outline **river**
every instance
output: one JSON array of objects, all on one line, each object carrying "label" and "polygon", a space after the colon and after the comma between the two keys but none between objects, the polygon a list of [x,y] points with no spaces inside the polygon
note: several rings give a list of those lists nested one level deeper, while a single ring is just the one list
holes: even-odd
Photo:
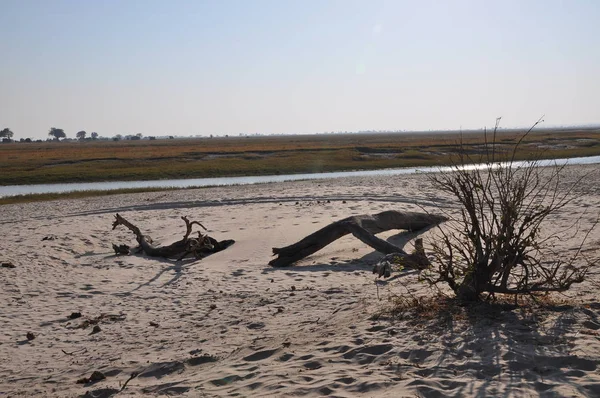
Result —
[{"label": "river", "polygon": [[[314,179],[323,179],[362,176],[378,176],[423,173],[445,171],[450,171],[449,167],[429,167],[403,168],[354,171],[276,175],[205,178],[134,181],[116,181],[81,183],[45,184],[0,186],[0,197],[33,194],[57,193],[77,191],[96,190],[113,190],[127,188],[181,188],[215,186],[252,184]],[[548,166],[556,164],[565,164],[579,165],[600,163],[600,156],[585,157],[539,161],[541,166]],[[482,168],[486,165],[468,165],[467,168]],[[523,165],[527,162],[514,162],[515,167]]]}]

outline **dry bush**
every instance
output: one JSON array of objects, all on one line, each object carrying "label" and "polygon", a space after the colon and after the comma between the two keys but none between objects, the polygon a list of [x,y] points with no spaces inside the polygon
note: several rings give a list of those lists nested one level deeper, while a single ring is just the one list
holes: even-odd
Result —
[{"label": "dry bush", "polygon": [[[491,135],[485,132],[485,144],[478,154],[470,154],[462,147],[449,171],[433,174],[429,177],[436,188],[453,196],[460,204],[459,215],[447,214],[450,219],[440,230],[442,236],[433,245],[435,259],[433,268],[422,274],[423,278],[433,284],[446,283],[454,292],[459,299],[469,301],[480,300],[485,292],[492,296],[498,293],[515,295],[567,290],[575,283],[582,282],[592,264],[582,259],[581,249],[590,231],[577,231],[584,235],[578,250],[573,255],[552,253],[551,243],[557,236],[543,236],[542,227],[548,216],[562,209],[573,200],[572,190],[576,183],[567,188],[561,187],[561,173],[565,166],[540,167],[541,152],[537,153],[536,159],[524,163],[515,161],[515,155],[520,144],[541,120],[537,122],[516,142],[511,150],[500,152],[496,141],[499,118]],[[481,163],[481,167],[467,166],[474,163]]]}]

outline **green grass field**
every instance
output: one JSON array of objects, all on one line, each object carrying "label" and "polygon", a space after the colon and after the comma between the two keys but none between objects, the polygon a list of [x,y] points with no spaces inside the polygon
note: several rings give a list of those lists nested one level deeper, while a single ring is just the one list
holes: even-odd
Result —
[{"label": "green grass field", "polygon": [[[375,134],[351,134],[290,136],[180,139],[169,140],[58,142],[0,144],[0,185],[136,180],[303,173],[439,165],[447,164],[458,149],[461,136],[456,133],[379,133]],[[544,158],[557,158],[600,155],[600,130],[580,129],[556,131],[544,130],[532,133],[522,144],[517,155],[517,159],[527,159],[542,152]],[[462,137],[464,148],[476,157],[483,149],[484,139],[482,133],[464,133]],[[498,150],[509,148],[523,132],[502,132],[497,136]]]}]

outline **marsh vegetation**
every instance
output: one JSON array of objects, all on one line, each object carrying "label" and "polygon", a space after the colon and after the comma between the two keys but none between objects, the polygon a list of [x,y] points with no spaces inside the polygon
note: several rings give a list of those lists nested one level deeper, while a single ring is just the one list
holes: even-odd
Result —
[{"label": "marsh vegetation", "polygon": [[[485,150],[482,133],[379,133],[375,134],[343,134],[247,137],[225,137],[163,140],[100,141],[24,143],[0,144],[0,185],[109,181],[122,180],[142,180],[306,173],[442,165],[452,164],[452,155],[456,153],[461,145],[466,153],[476,155]],[[541,150],[545,158],[559,158],[600,155],[600,130],[580,129],[576,130],[543,130],[532,133],[523,141],[515,155],[516,160],[528,159]],[[496,149],[499,153],[510,150],[523,131],[498,132]]]}]

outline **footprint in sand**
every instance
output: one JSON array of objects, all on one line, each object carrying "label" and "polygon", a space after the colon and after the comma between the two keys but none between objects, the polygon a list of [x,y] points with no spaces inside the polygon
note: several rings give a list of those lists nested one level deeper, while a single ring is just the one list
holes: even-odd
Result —
[{"label": "footprint in sand", "polygon": [[386,328],[388,326],[380,325],[376,325],[369,328],[365,330],[368,332],[375,332],[380,331]]},{"label": "footprint in sand", "polygon": [[343,358],[348,359],[356,360],[360,365],[368,364],[372,362],[379,356],[384,354],[393,349],[393,344],[379,344],[381,345],[367,346],[353,349],[343,354]]},{"label": "footprint in sand", "polygon": [[351,347],[347,345],[337,345],[335,346],[327,347],[320,349],[321,351],[326,352],[334,351],[338,353],[344,353],[351,349]]},{"label": "footprint in sand", "polygon": [[348,385],[349,385],[355,382],[356,380],[355,378],[351,377],[342,377],[334,380],[337,382],[342,383]]},{"label": "footprint in sand", "polygon": [[[220,379],[211,380],[210,382],[214,385],[219,387],[228,385],[234,382],[242,380],[247,377],[243,378],[237,375],[230,375],[224,377]],[[249,375],[253,377],[253,374]]]},{"label": "footprint in sand", "polygon": [[[176,383],[167,383],[159,385],[150,387],[146,387],[141,390],[145,393],[156,394],[162,396],[180,395],[189,391],[192,387],[183,386],[179,386],[173,385]],[[92,395],[95,396],[101,396],[99,395]],[[119,392],[121,390],[116,390]]]},{"label": "footprint in sand", "polygon": [[185,366],[182,362],[176,361],[170,362],[163,362],[155,363],[147,367],[138,377],[143,378],[149,377],[160,378],[173,373],[179,373],[184,372]]},{"label": "footprint in sand", "polygon": [[600,324],[590,320],[586,320],[588,321],[583,322],[583,326],[586,328],[594,330],[596,330],[600,329]]},{"label": "footprint in sand", "polygon": [[286,362],[293,358],[294,356],[295,355],[288,353],[286,353],[282,355],[278,358],[278,361],[282,362]]},{"label": "footprint in sand", "polygon": [[243,358],[243,360],[248,361],[258,361],[266,359],[270,357],[278,351],[280,350],[278,349],[273,349],[269,350],[265,350],[256,352]]},{"label": "footprint in sand", "polygon": [[310,370],[315,370],[320,368],[323,367],[323,363],[317,360],[315,361],[310,361],[302,365],[307,369]]},{"label": "footprint in sand", "polygon": [[418,363],[422,362],[433,354],[433,351],[422,349],[419,349],[415,350],[411,350],[404,352],[399,353],[400,358],[409,360],[411,362]]}]

